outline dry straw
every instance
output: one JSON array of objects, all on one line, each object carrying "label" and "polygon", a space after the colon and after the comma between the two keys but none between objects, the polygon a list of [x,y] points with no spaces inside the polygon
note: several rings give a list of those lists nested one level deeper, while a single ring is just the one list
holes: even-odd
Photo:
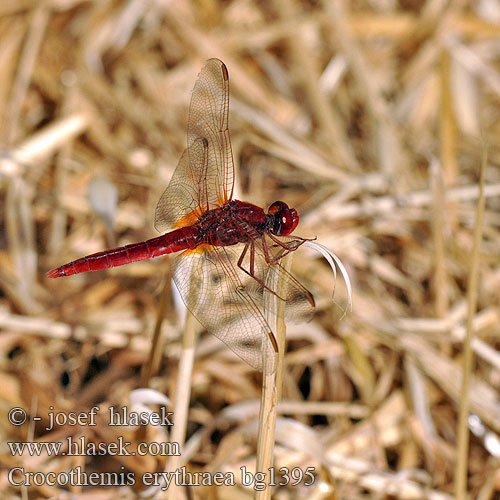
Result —
[{"label": "dry straw", "polygon": [[479,194],[476,219],[474,227],[474,239],[471,260],[471,265],[468,279],[466,335],[463,348],[464,357],[462,386],[461,390],[458,422],[457,461],[455,471],[455,495],[458,500],[464,500],[467,496],[467,471],[469,444],[469,433],[468,429],[469,413],[469,392],[471,385],[471,381],[473,365],[473,358],[472,341],[474,333],[473,326],[473,321],[477,308],[477,303],[479,292],[479,278],[478,274],[479,262],[483,232],[483,225],[485,205],[484,190],[487,161],[487,149],[483,144],[483,154],[480,168],[479,189]]},{"label": "dry straw", "polygon": [[[483,500],[495,498],[500,454],[499,343],[500,236],[498,220],[499,207],[500,21],[497,0],[368,2],[280,0],[143,1],[117,0],[113,2],[2,0],[0,4],[0,388],[1,408],[23,407],[46,417],[51,407],[62,412],[128,404],[131,392],[145,384],[168,397],[189,390],[188,413],[178,417],[187,424],[182,460],[191,471],[233,472],[239,480],[241,467],[254,468],[262,378],[208,334],[198,336],[191,377],[178,377],[184,330],[163,280],[163,263],[153,261],[56,281],[43,277],[52,267],[107,247],[108,230],[88,192],[95,178],[106,179],[119,193],[112,233],[119,245],[152,238],[155,206],[185,146],[186,114],[191,86],[206,58],[218,57],[228,65],[231,79],[231,131],[240,198],[265,206],[281,198],[301,214],[298,235],[317,239],[341,257],[352,279],[356,310],[339,322],[339,308],[330,304],[331,277],[324,261],[306,253],[294,256],[292,272],[316,296],[317,312],[310,324],[287,323],[287,350],[282,402],[278,404],[272,457],[276,467],[316,468],[316,484],[277,487],[274,495],[282,499],[343,498],[451,499],[452,492]],[[55,486],[20,488],[7,482],[10,468],[65,471],[77,467],[112,472],[124,467],[138,479],[147,471],[166,469],[166,457],[13,457],[6,447],[0,453],[2,494],[7,498],[60,496]],[[110,442],[123,432],[111,431],[104,418],[92,429],[65,425],[48,432],[44,420],[30,429],[11,425],[2,417],[0,427],[6,441],[60,441],[82,433],[95,442]],[[477,261],[473,259],[480,177],[478,165],[483,137],[488,146],[481,248]],[[255,492],[238,484],[232,487],[179,488],[179,498],[251,498]],[[141,486],[73,488],[71,494],[136,499]],[[159,439],[153,428],[126,433],[132,443]],[[469,332],[474,368],[465,365]],[[345,286],[337,286],[336,302],[346,304]],[[471,282],[473,261],[477,266],[478,286]],[[467,300],[477,290],[476,311]],[[161,341],[150,346],[155,329]],[[461,385],[470,372],[469,391]],[[475,435],[464,440],[466,425]],[[469,416],[462,405],[468,393]],[[191,388],[176,389],[181,380]]]},{"label": "dry straw", "polygon": [[[265,474],[265,481],[269,483],[269,470],[273,465],[273,455],[275,440],[275,429],[277,413],[277,406],[281,399],[286,341],[286,326],[284,317],[285,309],[285,302],[274,297],[270,297],[267,293],[267,300],[277,304],[271,310],[276,311],[275,315],[268,312],[268,323],[275,326],[275,333],[278,346],[278,362],[276,371],[263,374],[261,402],[259,413],[259,419],[257,447],[256,472]],[[283,278],[283,273],[278,271],[275,290],[279,297],[287,296],[286,283]],[[266,488],[255,493],[255,499],[262,500],[271,498],[272,488]],[[290,272],[291,256],[287,256],[281,260],[281,264],[286,272]],[[262,356],[271,354],[265,351]],[[271,282],[274,277],[270,277]]]}]

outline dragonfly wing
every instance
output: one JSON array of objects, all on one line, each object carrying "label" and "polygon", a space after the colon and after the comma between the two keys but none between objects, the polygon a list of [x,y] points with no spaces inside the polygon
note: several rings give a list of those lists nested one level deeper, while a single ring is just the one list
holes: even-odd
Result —
[{"label": "dragonfly wing", "polygon": [[[175,259],[174,268],[174,281],[187,307],[204,327],[222,341],[236,354],[254,368],[271,374],[276,369],[277,357],[272,340],[273,336],[272,331],[263,314],[262,299],[262,286],[235,266],[240,254],[234,247],[213,247],[211,251],[199,252],[185,252]],[[241,250],[241,244],[236,247]]]},{"label": "dragonfly wing", "polygon": [[[193,177],[198,181],[200,206],[207,210],[222,205],[232,197],[234,178],[234,165],[228,126],[229,98],[229,81],[227,68],[221,60],[213,58],[208,60],[202,69],[195,84],[192,94],[189,112],[188,129],[188,145],[190,164],[193,171]],[[206,140],[208,145],[208,161],[203,162],[198,148],[190,149],[190,145],[201,139]]]},{"label": "dragonfly wing", "polygon": [[[312,294],[295,277],[282,266],[280,259],[287,253],[285,249],[266,237],[264,241],[258,239],[255,243],[255,252],[254,265],[256,274],[264,277],[265,285],[270,289],[276,291],[280,298],[286,301],[285,314],[286,321],[299,322],[309,321],[313,316],[315,308],[315,303]],[[266,309],[272,314],[276,314],[279,297],[265,291],[263,294]],[[302,239],[286,236],[284,237],[274,237],[294,251],[303,243]],[[269,265],[265,257],[266,253],[274,264]]]},{"label": "dragonfly wing", "polygon": [[201,161],[206,161],[208,153],[207,143],[201,139],[193,142],[189,148],[184,151],[180,160],[172,176],[168,186],[162,195],[156,207],[154,225],[159,232],[163,232],[193,224],[204,211],[200,208],[199,193],[199,179],[194,177],[196,171],[191,168],[190,157],[195,156],[200,157]]},{"label": "dragonfly wing", "polygon": [[[279,301],[285,301],[285,319],[295,321],[310,319],[314,310],[314,299],[308,290],[291,274],[282,267],[279,260],[286,249],[267,239],[253,241],[253,251],[250,245],[244,254],[245,244],[240,244],[229,247],[211,247],[209,251],[187,251],[176,258],[174,265],[174,280],[187,307],[204,327],[221,340],[232,350],[251,366],[267,373],[274,371],[277,359],[273,344],[274,337],[270,325],[274,325]],[[291,249],[298,248],[302,240],[284,237],[279,239]],[[243,252],[244,256],[240,266],[237,266]],[[279,281],[281,289],[277,290]],[[263,358],[267,364],[263,365]]]},{"label": "dragonfly wing", "polygon": [[161,232],[191,224],[202,214],[208,210],[224,204],[227,200],[231,199],[234,181],[234,165],[228,127],[229,93],[228,71],[225,65],[219,59],[209,59],[200,72],[192,92],[188,124],[187,148],[184,152],[168,186],[160,199],[155,211],[155,228]]}]

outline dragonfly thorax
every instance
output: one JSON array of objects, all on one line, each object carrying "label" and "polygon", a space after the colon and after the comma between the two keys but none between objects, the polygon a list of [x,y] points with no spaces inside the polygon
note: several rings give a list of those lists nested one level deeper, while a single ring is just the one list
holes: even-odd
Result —
[{"label": "dragonfly thorax", "polygon": [[200,218],[197,223],[202,241],[211,245],[226,246],[247,242],[262,236],[268,229],[268,218],[261,208],[253,204],[236,200],[229,200],[222,206],[205,212]]}]

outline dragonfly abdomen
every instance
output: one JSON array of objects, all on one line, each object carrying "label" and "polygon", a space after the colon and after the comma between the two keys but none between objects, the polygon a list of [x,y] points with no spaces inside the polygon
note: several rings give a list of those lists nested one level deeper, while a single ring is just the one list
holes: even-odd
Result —
[{"label": "dragonfly abdomen", "polygon": [[54,278],[81,273],[106,269],[161,256],[167,254],[195,247],[199,244],[199,229],[195,226],[188,226],[165,234],[161,236],[142,242],[128,245],[86,256],[64,265],[49,272],[48,277]]}]

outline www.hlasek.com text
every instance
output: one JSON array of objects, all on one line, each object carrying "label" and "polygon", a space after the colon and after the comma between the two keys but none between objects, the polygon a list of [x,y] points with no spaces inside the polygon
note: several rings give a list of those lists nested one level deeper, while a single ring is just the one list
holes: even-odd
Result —
[{"label": "www.hlasek.com text", "polygon": [[53,456],[84,456],[88,457],[95,456],[180,456],[180,444],[177,442],[140,442],[134,444],[130,441],[126,441],[122,436],[118,436],[116,441],[104,442],[97,442],[89,439],[85,436],[76,437],[68,436],[64,441],[54,442],[35,441],[31,442],[7,442],[10,452],[12,456],[21,456],[25,455],[34,456],[40,456],[44,455]]}]

